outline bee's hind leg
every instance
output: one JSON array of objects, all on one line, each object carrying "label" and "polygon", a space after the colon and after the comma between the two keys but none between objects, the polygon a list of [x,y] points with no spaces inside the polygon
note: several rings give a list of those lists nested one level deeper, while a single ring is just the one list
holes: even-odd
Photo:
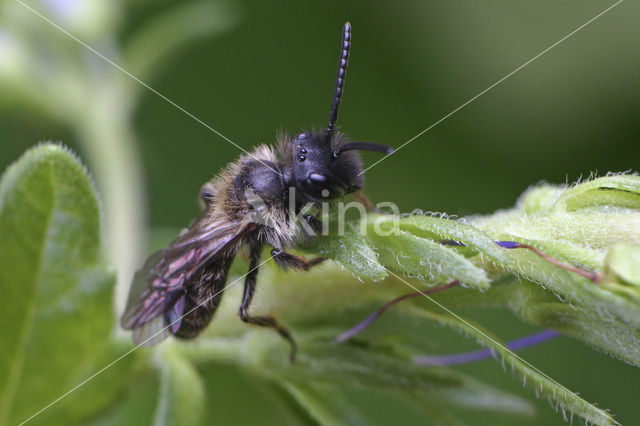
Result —
[{"label": "bee's hind leg", "polygon": [[291,363],[295,361],[297,346],[290,332],[273,317],[269,316],[253,316],[249,315],[248,310],[251,303],[256,286],[256,281],[261,250],[260,246],[256,244],[251,246],[250,255],[250,268],[245,280],[245,285],[243,299],[238,312],[240,317],[244,322],[264,327],[269,327],[275,329],[282,337],[288,341],[291,347],[290,358]]},{"label": "bee's hind leg", "polygon": [[322,257],[318,257],[308,260],[300,256],[289,253],[282,249],[274,248],[271,252],[272,257],[278,266],[279,266],[284,270],[291,268],[297,270],[302,270],[306,271],[326,260]]}]

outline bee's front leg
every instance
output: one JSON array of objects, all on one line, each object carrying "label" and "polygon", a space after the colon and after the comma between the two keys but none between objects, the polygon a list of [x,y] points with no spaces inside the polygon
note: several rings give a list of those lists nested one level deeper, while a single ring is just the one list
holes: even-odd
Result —
[{"label": "bee's front leg", "polygon": [[319,233],[322,232],[323,228],[323,222],[316,217],[308,214],[303,216],[303,217],[306,222],[315,233]]},{"label": "bee's front leg", "polygon": [[271,251],[271,255],[278,266],[279,266],[284,270],[291,268],[297,270],[302,270],[306,271],[326,260],[322,257],[318,257],[308,260],[300,256],[289,253],[282,249],[275,248]]},{"label": "bee's front leg", "polygon": [[355,192],[357,193],[352,194],[356,201],[363,205],[368,212],[378,213],[382,213],[382,211],[375,206],[368,198],[364,193],[360,192]]},{"label": "bee's front leg", "polygon": [[273,317],[269,316],[251,316],[248,312],[255,290],[261,251],[261,245],[252,243],[250,253],[250,266],[249,271],[246,276],[243,299],[238,313],[243,322],[264,327],[269,327],[275,329],[282,337],[288,341],[291,347],[290,358],[291,363],[295,361],[297,346],[290,332]]}]

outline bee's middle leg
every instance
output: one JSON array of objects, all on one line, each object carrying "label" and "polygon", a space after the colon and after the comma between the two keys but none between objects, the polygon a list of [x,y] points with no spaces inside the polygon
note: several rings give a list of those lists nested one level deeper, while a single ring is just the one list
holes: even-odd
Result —
[{"label": "bee's middle leg", "polygon": [[291,363],[295,361],[297,346],[290,332],[273,317],[269,316],[251,316],[248,311],[255,291],[261,250],[259,245],[251,246],[250,257],[250,268],[245,280],[245,285],[242,303],[241,304],[238,313],[243,322],[264,327],[269,327],[275,329],[282,337],[288,341],[291,347],[290,358]]}]

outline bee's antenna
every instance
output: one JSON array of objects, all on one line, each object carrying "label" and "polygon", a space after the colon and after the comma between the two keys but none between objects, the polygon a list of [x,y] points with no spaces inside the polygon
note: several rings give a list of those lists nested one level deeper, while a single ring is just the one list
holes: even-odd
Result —
[{"label": "bee's antenna", "polygon": [[340,106],[344,83],[346,73],[346,69],[348,65],[349,53],[351,45],[351,24],[346,22],[343,29],[343,34],[340,60],[337,75],[334,96],[330,116],[329,123],[326,130],[325,137],[325,141],[329,143],[333,135],[334,129],[334,125],[337,119],[339,107]]},{"label": "bee's antenna", "polygon": [[337,157],[343,152],[351,150],[364,150],[378,152],[388,155],[392,154],[395,151],[392,147],[385,145],[375,143],[365,142],[351,142],[342,145],[333,153],[334,157]]}]

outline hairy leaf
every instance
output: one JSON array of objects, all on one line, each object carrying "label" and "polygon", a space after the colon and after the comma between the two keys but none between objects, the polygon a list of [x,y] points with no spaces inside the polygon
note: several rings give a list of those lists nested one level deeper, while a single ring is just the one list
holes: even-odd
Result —
[{"label": "hairy leaf", "polygon": [[[0,347],[0,423],[15,424],[29,417],[83,380],[114,356],[114,348],[109,339],[113,323],[112,298],[114,274],[102,259],[100,240],[100,218],[98,202],[93,187],[83,167],[71,153],[58,145],[44,144],[29,151],[6,171],[0,183],[0,286],[3,296],[0,300],[0,323],[4,325]],[[124,373],[117,367],[110,373],[87,385],[87,391],[103,388],[95,395],[82,394],[72,402],[68,399],[61,400],[36,419],[51,424],[69,424],[105,405],[115,395]]]}]

